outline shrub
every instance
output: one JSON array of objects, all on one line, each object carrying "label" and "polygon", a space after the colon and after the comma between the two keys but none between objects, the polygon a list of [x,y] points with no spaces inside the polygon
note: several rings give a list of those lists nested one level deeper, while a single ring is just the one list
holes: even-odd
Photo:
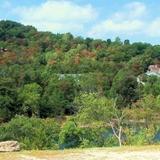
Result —
[{"label": "shrub", "polygon": [[0,139],[1,141],[8,140],[16,140],[19,142],[20,142],[22,149],[58,149],[58,137],[60,130],[60,126],[52,119],[48,119],[44,120],[36,118],[29,118],[21,116],[16,116],[16,117],[9,122],[10,123],[3,124],[0,128]]},{"label": "shrub", "polygon": [[153,144],[153,141],[156,134],[155,129],[151,126],[148,128],[135,128],[137,129],[130,128],[126,129],[126,144],[129,145],[146,145]]},{"label": "shrub", "polygon": [[96,127],[94,128],[83,128],[83,132],[82,132],[83,134],[81,136],[81,143],[80,147],[83,148],[99,147],[103,147],[118,146],[117,140],[114,137],[112,132],[109,128],[101,127]]},{"label": "shrub", "polygon": [[80,130],[73,121],[70,121],[66,122],[62,128],[60,133],[59,136],[59,140],[60,148],[62,149],[67,148],[71,148],[78,147],[80,144]]}]

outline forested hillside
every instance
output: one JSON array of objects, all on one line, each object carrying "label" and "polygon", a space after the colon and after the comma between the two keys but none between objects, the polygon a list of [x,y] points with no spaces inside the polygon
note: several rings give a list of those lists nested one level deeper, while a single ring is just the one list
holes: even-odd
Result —
[{"label": "forested hillside", "polygon": [[[113,41],[110,39],[103,40],[90,38],[74,37],[71,33],[61,34],[53,34],[49,32],[38,32],[33,26],[27,26],[11,21],[0,21],[0,121],[2,125],[0,129],[0,140],[15,139],[21,141],[26,149],[38,148],[42,149],[47,148],[53,148],[66,147],[76,147],[107,146],[118,145],[112,136],[109,140],[105,141],[105,136],[100,139],[98,134],[103,135],[108,134],[105,130],[104,123],[109,124],[116,138],[120,131],[119,143],[121,140],[123,144],[136,144],[135,140],[139,138],[140,143],[145,144],[155,143],[155,136],[159,129],[157,125],[155,126],[155,121],[157,122],[160,110],[160,78],[157,76],[149,76],[145,74],[150,65],[160,65],[160,46],[139,42],[131,44],[129,40],[121,41],[118,37]],[[61,131],[59,125],[63,125],[56,119],[62,119],[65,117],[70,117]],[[88,131],[86,126],[100,126],[101,122],[104,125],[98,133],[95,127],[89,129]],[[30,148],[28,144],[35,141],[32,138],[37,136],[35,143]],[[35,127],[34,134],[30,137],[27,136],[32,132],[32,127]],[[139,126],[142,130],[134,130],[134,126]],[[137,77],[141,77],[142,83],[137,82]],[[52,127],[52,120],[45,118],[55,118]],[[46,141],[37,137],[41,135]],[[74,142],[68,144],[74,138]],[[46,132],[45,123],[48,130]],[[114,130],[118,126],[118,131]],[[26,132],[22,130],[26,127]],[[24,125],[28,123],[28,127]]]}]

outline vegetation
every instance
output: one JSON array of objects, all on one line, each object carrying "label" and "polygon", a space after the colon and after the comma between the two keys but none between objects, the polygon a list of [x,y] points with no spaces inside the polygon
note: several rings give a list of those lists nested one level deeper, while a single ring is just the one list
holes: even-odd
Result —
[{"label": "vegetation", "polygon": [[[52,149],[82,147],[96,147],[122,145],[154,144],[159,143],[159,127],[160,99],[160,77],[156,76],[149,76],[145,74],[150,64],[160,64],[160,46],[140,42],[134,43],[130,43],[128,39],[123,42],[117,37],[114,42],[110,39],[105,40],[77,37],[69,33],[63,34],[53,34],[49,32],[38,32],[33,26],[27,26],[11,21],[0,21],[0,120],[1,124],[0,129],[0,140],[8,140],[12,139],[17,140],[21,143],[24,149]],[[141,77],[143,84],[137,81],[137,77]]]}]

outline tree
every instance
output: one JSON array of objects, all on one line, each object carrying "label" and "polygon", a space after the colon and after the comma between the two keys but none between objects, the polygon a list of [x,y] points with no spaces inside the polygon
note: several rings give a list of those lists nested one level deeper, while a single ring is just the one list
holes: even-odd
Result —
[{"label": "tree", "polygon": [[56,75],[52,76],[49,81],[46,87],[41,100],[41,110],[40,108],[41,115],[42,117],[46,117],[61,116],[65,114],[69,115],[74,113],[74,109],[72,104],[76,93],[77,88],[75,84],[74,80],[72,77],[68,77],[62,74],[58,75],[60,76]]},{"label": "tree", "polygon": [[147,77],[147,82],[145,82],[145,86],[144,84],[143,89],[144,95],[151,94],[155,96],[156,96],[160,95],[160,78],[155,76],[150,76],[152,77]]},{"label": "tree", "polygon": [[106,75],[100,72],[96,72],[98,73],[92,73],[84,74],[80,75],[78,82],[80,86],[80,90],[83,92],[89,92],[87,93],[94,92],[98,92],[99,95],[104,95],[105,89],[107,89],[109,86],[108,82],[109,83]]},{"label": "tree", "polygon": [[17,114],[19,109],[18,104],[16,100],[17,98],[17,94],[14,81],[10,78],[6,78],[2,77],[0,79],[0,123],[3,122],[10,120],[15,114]]},{"label": "tree", "polygon": [[114,43],[116,45],[122,45],[121,39],[118,37],[116,37]]},{"label": "tree", "polygon": [[92,93],[88,94],[83,94],[76,98],[75,101],[79,109],[79,111],[77,117],[81,124],[93,124],[96,122],[105,126],[110,126],[113,132],[113,135],[117,138],[119,145],[120,146],[121,146],[123,142],[122,143],[123,125],[125,116],[125,112],[124,111],[117,108],[115,100],[111,99],[107,99],[106,97],[100,97],[96,94],[95,93]]},{"label": "tree", "polygon": [[127,118],[130,119],[130,120],[139,122],[142,121],[145,125],[147,127],[153,122],[155,123],[156,121],[156,124],[159,119],[160,107],[159,103],[160,105],[160,96],[154,96],[150,94],[151,95],[146,95],[136,102],[137,103],[132,104],[131,109],[125,111],[129,113],[126,115],[130,116]]},{"label": "tree", "polygon": [[23,87],[19,89],[19,99],[22,103],[22,110],[23,112],[29,114],[27,115],[31,117],[34,116],[38,116],[39,114],[39,104],[41,96],[41,92],[42,90],[40,86],[36,83],[30,83],[32,84],[27,84],[23,86]]},{"label": "tree", "polygon": [[80,130],[73,121],[67,121],[63,126],[61,131],[59,135],[59,138],[60,148],[64,149],[65,148],[73,148],[79,146],[81,141],[80,136]]},{"label": "tree", "polygon": [[110,45],[112,43],[111,39],[107,39],[107,45]]},{"label": "tree", "polygon": [[137,87],[137,80],[136,78],[130,70],[125,70],[123,69],[119,71],[118,74],[114,77],[111,90],[111,96],[114,97],[118,97],[118,100],[120,100],[120,107],[124,107],[128,105],[129,104],[130,104],[136,100],[137,100],[138,96],[137,89],[136,91]]},{"label": "tree", "polygon": [[129,45],[130,43],[131,42],[127,39],[125,40],[124,41],[124,45]]}]

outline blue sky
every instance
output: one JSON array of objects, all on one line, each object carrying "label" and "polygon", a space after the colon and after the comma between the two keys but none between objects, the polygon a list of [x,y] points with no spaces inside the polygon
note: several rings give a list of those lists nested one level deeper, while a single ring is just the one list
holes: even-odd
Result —
[{"label": "blue sky", "polygon": [[113,39],[118,36],[123,40],[126,39],[130,39],[132,42],[137,41],[141,41],[156,44],[160,43],[160,0],[0,0],[0,19],[6,19],[20,22],[26,25],[31,25],[35,26],[38,30],[43,31],[50,31],[54,33],[63,33],[70,32],[75,35],[78,36],[106,39],[111,38]]}]

